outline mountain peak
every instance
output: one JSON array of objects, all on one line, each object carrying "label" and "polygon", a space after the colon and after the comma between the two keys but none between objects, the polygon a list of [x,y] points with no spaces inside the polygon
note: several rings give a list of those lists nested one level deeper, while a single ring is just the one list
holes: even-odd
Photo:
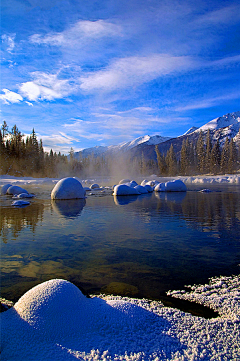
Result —
[{"label": "mountain peak", "polygon": [[207,123],[201,127],[197,129],[197,132],[202,131],[200,130],[205,131],[209,129],[212,130],[217,130],[221,128],[223,128],[236,124],[240,123],[240,111],[236,111],[238,112],[229,113],[220,117],[214,119]]}]

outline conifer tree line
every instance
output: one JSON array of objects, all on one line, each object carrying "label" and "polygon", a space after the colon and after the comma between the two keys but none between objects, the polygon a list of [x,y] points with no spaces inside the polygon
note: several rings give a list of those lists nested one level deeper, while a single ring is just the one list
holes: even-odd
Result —
[{"label": "conifer tree line", "polygon": [[56,154],[51,150],[49,154],[43,150],[42,140],[38,141],[34,128],[28,138],[23,135],[15,124],[10,131],[7,124],[4,120],[0,130],[0,174],[6,174],[18,176],[38,176],[47,177],[45,176],[53,177],[58,175],[58,169],[64,166],[67,162],[67,157],[60,153]]},{"label": "conifer tree line", "polygon": [[212,174],[218,174],[233,173],[240,169],[240,150],[233,140],[233,138],[226,138],[225,143],[221,149],[219,139],[213,142],[209,129],[204,141],[204,136],[202,131],[199,132],[197,143],[194,144],[187,138],[183,140],[179,158],[178,160],[172,144],[164,157],[160,152],[156,144],[155,149],[157,156],[158,170],[160,175],[164,175],[173,176],[178,174],[182,175],[205,174],[209,173]]},{"label": "conifer tree line", "polygon": [[80,151],[78,158],[75,157],[73,148],[69,151],[69,156],[54,152],[44,152],[42,140],[38,141],[35,130],[26,138],[15,124],[10,131],[5,120],[0,129],[0,174],[5,174],[17,176],[51,177],[70,176],[76,176],[87,177],[97,175],[107,175],[116,174],[116,171],[127,170],[129,174],[138,175],[158,174],[163,176],[188,175],[209,173],[214,174],[233,173],[239,170],[240,164],[240,151],[234,141],[227,138],[222,148],[220,146],[219,140],[213,141],[209,130],[205,138],[201,131],[196,144],[194,144],[187,138],[183,140],[180,155],[175,153],[173,145],[172,144],[166,154],[161,154],[156,144],[155,149],[157,161],[153,159],[145,160],[143,152],[140,157],[128,155],[120,156],[111,154],[97,157],[92,154],[83,158]]}]

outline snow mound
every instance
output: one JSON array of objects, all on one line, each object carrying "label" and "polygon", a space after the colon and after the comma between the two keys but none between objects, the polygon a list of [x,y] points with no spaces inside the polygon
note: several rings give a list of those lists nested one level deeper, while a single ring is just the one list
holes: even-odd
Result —
[{"label": "snow mound", "polygon": [[140,194],[136,189],[125,184],[120,184],[116,186],[115,185],[113,195],[119,196],[132,195],[138,195]]},{"label": "snow mound", "polygon": [[157,184],[155,188],[153,189],[157,192],[186,192],[187,190],[187,188],[185,184],[179,179],[176,179],[178,180],[169,181],[165,183],[161,183]]},{"label": "snow mound", "polygon": [[122,184],[130,183],[132,181],[129,179],[123,179],[119,181],[119,185]]},{"label": "snow mound", "polygon": [[6,184],[2,186],[1,190],[1,194],[3,195],[7,194],[8,187],[9,188],[13,185],[11,184]]},{"label": "snow mound", "polygon": [[150,193],[153,192],[153,189],[151,185],[147,184],[144,186],[146,190]]},{"label": "snow mound", "polygon": [[134,187],[140,194],[144,194],[148,193],[148,191],[144,186],[138,185]]},{"label": "snow mound", "polygon": [[75,178],[68,177],[60,180],[57,183],[54,187],[51,193],[51,199],[64,199],[62,200],[71,199],[78,199],[85,198],[85,192],[83,188],[81,183]]},{"label": "snow mound", "polygon": [[74,325],[76,313],[80,313],[83,318],[86,310],[87,299],[77,287],[71,283],[67,281],[59,279],[54,279],[38,285],[34,287],[24,294],[14,306],[15,311],[18,313],[19,317],[35,328],[40,329],[47,337],[52,338],[57,333],[57,329],[65,329],[64,333],[69,332]]},{"label": "snow mound", "polygon": [[91,185],[90,188],[91,189],[98,189],[101,187],[96,183],[95,183]]},{"label": "snow mound", "polygon": [[222,317],[211,319],[206,319],[163,306],[160,302],[143,299],[131,299],[126,297],[101,295],[93,298],[86,298],[79,289],[68,281],[56,279],[45,282],[33,288],[23,295],[14,307],[1,314],[2,328],[2,336],[1,357],[2,361],[40,361],[44,360],[65,361],[82,360],[89,361],[110,360],[134,361],[153,360],[157,361],[196,360],[239,360],[240,312],[239,294],[240,280],[239,276],[223,277],[211,279],[210,284],[189,286],[193,290],[189,293],[182,291],[176,291],[170,292],[171,296],[198,301],[217,310]]},{"label": "snow mound", "polygon": [[27,193],[28,195],[28,191],[19,186],[14,185],[10,187],[7,190],[7,194],[12,195],[17,195],[23,193]]}]

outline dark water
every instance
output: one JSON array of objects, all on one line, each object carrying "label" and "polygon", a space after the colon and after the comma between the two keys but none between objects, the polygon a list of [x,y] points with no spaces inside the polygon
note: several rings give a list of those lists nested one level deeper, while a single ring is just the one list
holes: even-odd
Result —
[{"label": "dark water", "polygon": [[11,205],[12,199],[8,196],[0,196],[1,275],[1,297],[15,301],[25,292],[36,284],[54,278],[66,279],[83,288],[89,293],[97,293],[102,292],[154,299],[159,299],[163,292],[172,289],[182,289],[186,284],[205,283],[212,276],[238,274],[240,269],[240,188],[236,186],[216,188],[210,193],[200,193],[196,190],[190,190],[186,193],[156,193],[134,197],[124,197],[117,199],[110,195],[101,197],[89,196],[85,201],[81,200],[52,202],[50,198],[51,188],[42,186],[28,189],[36,194],[29,207],[15,209]]}]

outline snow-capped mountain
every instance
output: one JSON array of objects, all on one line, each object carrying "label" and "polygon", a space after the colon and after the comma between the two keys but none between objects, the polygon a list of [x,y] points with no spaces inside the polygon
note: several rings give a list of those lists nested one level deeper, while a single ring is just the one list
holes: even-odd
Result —
[{"label": "snow-capped mountain", "polygon": [[147,145],[154,145],[159,144],[168,140],[171,137],[164,137],[157,135],[153,136],[145,135],[146,136],[139,137],[131,141],[122,143],[116,146],[110,146],[110,149],[115,150],[128,150],[143,143]]},{"label": "snow-capped mountain", "polygon": [[187,135],[190,134],[199,129],[199,128],[194,126],[192,127],[188,130],[188,131],[183,134],[183,135]]},{"label": "snow-capped mountain", "polygon": [[82,157],[93,156],[95,157],[107,154],[122,154],[130,152],[135,156],[141,156],[143,153],[147,160],[148,159],[156,158],[155,145],[158,145],[160,151],[165,154],[172,144],[176,152],[179,153],[182,145],[182,141],[187,138],[193,143],[196,144],[200,131],[202,131],[205,138],[209,128],[213,141],[219,139],[221,147],[225,142],[226,138],[233,138],[236,143],[240,145],[240,136],[239,132],[240,126],[240,111],[236,112],[230,113],[214,119],[199,128],[193,126],[185,133],[175,138],[167,137],[163,137],[159,135],[150,136],[146,135],[127,142],[124,142],[117,145],[105,146],[98,146],[84,149],[80,152],[75,153],[75,158]]},{"label": "snow-capped mountain", "polygon": [[117,145],[105,146],[98,146],[90,148],[85,149],[80,152],[75,153],[75,157],[77,157],[81,154],[82,157],[86,157],[90,155],[93,155],[94,157],[103,155],[106,152],[116,153],[119,152],[125,152],[141,144],[152,145],[154,145],[159,144],[168,140],[172,138],[168,137],[163,137],[159,135],[150,136],[148,135],[144,135],[146,136],[139,137],[131,141],[121,143]]},{"label": "snow-capped mountain", "polygon": [[197,129],[198,132],[202,130],[203,132],[209,130],[207,129],[213,130],[217,130],[222,128],[231,127],[231,129],[239,129],[240,123],[240,110],[239,112],[229,113],[221,117],[216,118],[207,123],[201,127]]}]

